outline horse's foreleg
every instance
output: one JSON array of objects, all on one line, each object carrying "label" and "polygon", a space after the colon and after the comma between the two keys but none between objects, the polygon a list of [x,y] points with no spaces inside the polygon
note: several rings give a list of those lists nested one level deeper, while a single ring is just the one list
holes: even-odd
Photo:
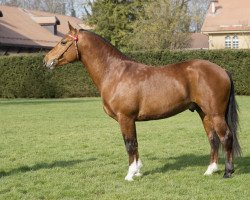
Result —
[{"label": "horse's foreleg", "polygon": [[132,119],[128,117],[121,115],[119,117],[119,122],[122,134],[124,139],[125,145],[129,158],[129,167],[127,175],[125,178],[125,180],[132,181],[134,176],[140,176],[140,169],[142,166],[142,164],[139,158],[138,147],[138,145],[136,133],[135,121]]}]

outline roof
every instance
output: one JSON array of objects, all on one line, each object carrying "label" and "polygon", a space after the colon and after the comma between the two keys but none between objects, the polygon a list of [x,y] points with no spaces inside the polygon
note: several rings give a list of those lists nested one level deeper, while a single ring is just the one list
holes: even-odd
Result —
[{"label": "roof", "polygon": [[[2,11],[3,15],[0,19],[0,44],[3,45],[13,46],[40,47],[50,48],[55,46],[64,34],[68,32],[68,26],[67,22],[69,21],[74,27],[78,29],[83,28],[89,29],[90,27],[84,25],[82,20],[77,18],[56,14],[39,11],[35,11],[27,10],[15,7],[4,6],[0,6],[0,10]],[[57,35],[55,35],[43,26],[45,24],[50,25],[57,24]]]},{"label": "roof", "polygon": [[250,31],[250,1],[248,0],[219,0],[213,4],[215,5],[215,12],[213,15],[212,10],[212,5],[213,3],[211,3],[206,15],[201,31],[204,32],[225,32]]},{"label": "roof", "polygon": [[48,24],[54,25],[55,24],[59,25],[60,23],[60,21],[55,17],[57,16],[52,16],[48,17],[46,16],[42,17],[32,16],[31,18],[37,23],[41,25],[47,25],[45,24],[49,25]]},{"label": "roof", "polygon": [[208,36],[201,33],[193,33],[192,32],[191,37],[190,49],[208,49],[209,47]]}]

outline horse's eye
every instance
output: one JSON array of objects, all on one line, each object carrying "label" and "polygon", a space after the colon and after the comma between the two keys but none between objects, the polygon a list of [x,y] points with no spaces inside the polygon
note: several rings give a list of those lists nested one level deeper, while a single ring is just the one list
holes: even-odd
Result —
[{"label": "horse's eye", "polygon": [[62,40],[61,43],[61,45],[64,45],[68,42],[66,40]]}]

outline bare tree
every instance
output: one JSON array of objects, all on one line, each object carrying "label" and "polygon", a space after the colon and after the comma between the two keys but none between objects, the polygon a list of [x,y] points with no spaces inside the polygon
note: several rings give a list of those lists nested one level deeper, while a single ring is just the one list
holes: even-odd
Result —
[{"label": "bare tree", "polygon": [[40,10],[53,13],[65,14],[66,12],[66,6],[64,5],[70,1],[68,0],[1,0],[0,3],[0,4],[5,5],[12,6],[16,6],[21,7],[25,9],[29,9]]},{"label": "bare tree", "polygon": [[0,3],[1,5],[14,6],[20,6],[20,4],[19,0],[1,0]]},{"label": "bare tree", "polygon": [[193,32],[200,32],[202,26],[207,10],[210,3],[210,0],[191,0],[189,4],[189,9],[191,20],[190,30]]},{"label": "bare tree", "polygon": [[55,13],[64,14],[66,13],[65,6],[65,0],[33,0],[32,4],[29,5],[31,5],[30,9],[36,9],[48,12]]}]

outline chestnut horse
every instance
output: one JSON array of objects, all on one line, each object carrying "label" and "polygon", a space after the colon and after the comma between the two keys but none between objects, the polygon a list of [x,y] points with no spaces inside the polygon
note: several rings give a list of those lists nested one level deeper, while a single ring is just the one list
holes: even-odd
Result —
[{"label": "chestnut horse", "polygon": [[233,81],[229,73],[216,64],[203,60],[193,60],[161,67],[153,67],[142,64],[129,59],[112,45],[104,39],[96,34],[86,30],[78,30],[74,28],[69,24],[70,31],[64,37],[44,58],[44,65],[50,69],[78,60],[82,62],[100,93],[103,103],[104,111],[118,122],[124,139],[125,145],[129,158],[129,166],[127,175],[124,180],[132,181],[134,176],[140,176],[140,170],[142,163],[139,157],[135,121],[143,121],[160,119],[170,117],[187,109],[198,112],[203,124],[209,140],[211,147],[210,163],[204,175],[210,175],[217,170],[219,144],[221,143],[226,154],[225,169],[224,178],[230,177],[234,171],[233,161],[233,157],[241,154],[241,149],[237,137],[237,127],[238,123],[237,104],[235,98]]}]

